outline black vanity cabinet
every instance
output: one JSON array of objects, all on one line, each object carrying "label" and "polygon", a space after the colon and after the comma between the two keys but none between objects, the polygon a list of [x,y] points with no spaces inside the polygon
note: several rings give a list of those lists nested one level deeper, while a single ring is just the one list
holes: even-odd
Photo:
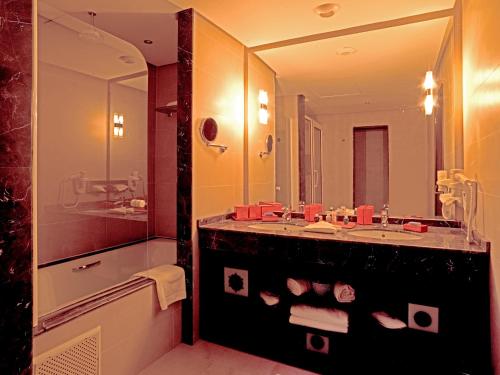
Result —
[{"label": "black vanity cabinet", "polygon": [[[489,327],[488,252],[474,252],[303,238],[284,235],[225,230],[200,226],[199,231],[200,257],[200,334],[202,339],[323,374],[457,374],[486,375],[491,373]],[[348,333],[332,332],[289,324],[290,308],[294,304],[307,304],[342,309],[350,315]],[[353,286],[356,291],[356,300],[348,304],[339,304],[331,292],[321,297],[312,291],[299,297],[293,295],[287,290],[286,281],[288,277],[328,284],[343,281]],[[382,327],[371,315],[377,311],[383,311],[407,323],[409,327],[395,330]],[[266,305],[260,297],[260,291],[267,291],[279,296],[280,302],[273,306]]]}]

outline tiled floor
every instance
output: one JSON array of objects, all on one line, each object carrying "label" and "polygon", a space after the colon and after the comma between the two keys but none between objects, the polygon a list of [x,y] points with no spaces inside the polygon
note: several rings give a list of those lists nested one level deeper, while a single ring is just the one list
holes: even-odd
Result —
[{"label": "tiled floor", "polygon": [[275,362],[203,341],[199,341],[193,346],[181,344],[155,362],[146,369],[142,371],[139,375],[250,375],[312,375],[313,373],[288,366]]}]

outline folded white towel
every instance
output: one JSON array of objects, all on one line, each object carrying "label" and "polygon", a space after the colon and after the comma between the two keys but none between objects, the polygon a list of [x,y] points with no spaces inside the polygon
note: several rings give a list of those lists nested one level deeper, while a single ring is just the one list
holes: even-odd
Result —
[{"label": "folded white towel", "polygon": [[266,305],[271,306],[277,305],[280,301],[280,300],[279,296],[273,294],[267,291],[261,291],[260,293],[260,297],[264,302]]},{"label": "folded white towel", "polygon": [[315,223],[307,225],[304,229],[304,231],[309,232],[315,232],[322,233],[333,234],[337,232],[339,228],[330,223],[329,223],[325,221],[320,221]]},{"label": "folded white towel", "polygon": [[299,280],[291,278],[287,278],[287,286],[291,293],[297,296],[299,296],[311,290],[311,283],[307,280]]},{"label": "folded white towel", "polygon": [[311,306],[309,305],[302,304],[298,305],[292,305],[290,313],[295,316],[324,323],[329,324],[344,326],[348,327],[348,313],[342,310],[331,308],[320,308]]},{"label": "folded white towel", "polygon": [[402,321],[396,318],[392,317],[387,313],[383,311],[378,311],[380,312],[373,312],[371,315],[377,320],[379,324],[388,329],[401,329],[406,327],[408,325]]},{"label": "folded white towel", "polygon": [[167,264],[168,265],[163,265],[141,272],[134,274],[134,276],[145,277],[154,280],[156,284],[157,293],[161,309],[166,310],[170,304],[186,298],[186,286],[184,269],[175,265]]},{"label": "folded white towel", "polygon": [[293,315],[291,315],[289,321],[292,324],[313,328],[333,332],[348,333],[348,326],[344,324],[335,324],[322,322],[301,317]]},{"label": "folded white towel", "polygon": [[355,290],[349,285],[339,281],[337,282],[336,282],[333,289],[334,295],[338,302],[343,303],[347,303],[351,302],[355,300]]}]

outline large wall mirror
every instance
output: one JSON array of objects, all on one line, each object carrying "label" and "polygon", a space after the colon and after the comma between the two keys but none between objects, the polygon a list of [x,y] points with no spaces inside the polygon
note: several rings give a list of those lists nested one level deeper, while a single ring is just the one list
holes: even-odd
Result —
[{"label": "large wall mirror", "polygon": [[[177,31],[176,8],[166,2],[148,2],[139,6],[132,0],[81,1],[45,0],[38,2],[38,107],[36,179],[39,315],[44,315],[71,301],[93,293],[98,289],[121,281],[128,265],[117,266],[114,272],[104,271],[103,262],[92,262],[92,283],[77,282],[78,270],[89,268],[72,266],[71,262],[94,255],[155,237],[175,237],[176,197],[176,167]],[[76,286],[68,292],[54,284],[53,275],[68,266],[67,282]],[[163,109],[168,107],[168,115]]]},{"label": "large wall mirror", "polygon": [[[373,204],[378,211],[385,204],[389,204],[392,215],[416,215],[429,217],[441,214],[434,198],[436,169],[462,168],[462,128],[461,116],[457,110],[461,99],[454,96],[461,79],[459,68],[455,63],[460,57],[456,44],[453,16],[434,19],[299,44],[281,46],[256,53],[277,72],[276,147],[276,170],[277,200],[296,208],[300,200],[309,203],[323,203],[324,207],[354,207],[364,204]],[[425,96],[423,82],[427,71],[432,71],[436,83],[434,89],[435,108],[432,116],[426,116],[423,105]]]}]

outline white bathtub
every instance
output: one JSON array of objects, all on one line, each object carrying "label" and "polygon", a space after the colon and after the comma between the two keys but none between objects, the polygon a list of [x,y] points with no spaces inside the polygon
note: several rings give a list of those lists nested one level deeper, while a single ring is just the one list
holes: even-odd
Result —
[{"label": "white bathtub", "polygon": [[48,314],[77,301],[95,294],[101,291],[128,282],[134,273],[163,264],[175,264],[177,260],[176,241],[167,239],[156,239],[144,242],[58,264],[38,269],[38,285],[39,297],[38,301],[39,317]]}]

